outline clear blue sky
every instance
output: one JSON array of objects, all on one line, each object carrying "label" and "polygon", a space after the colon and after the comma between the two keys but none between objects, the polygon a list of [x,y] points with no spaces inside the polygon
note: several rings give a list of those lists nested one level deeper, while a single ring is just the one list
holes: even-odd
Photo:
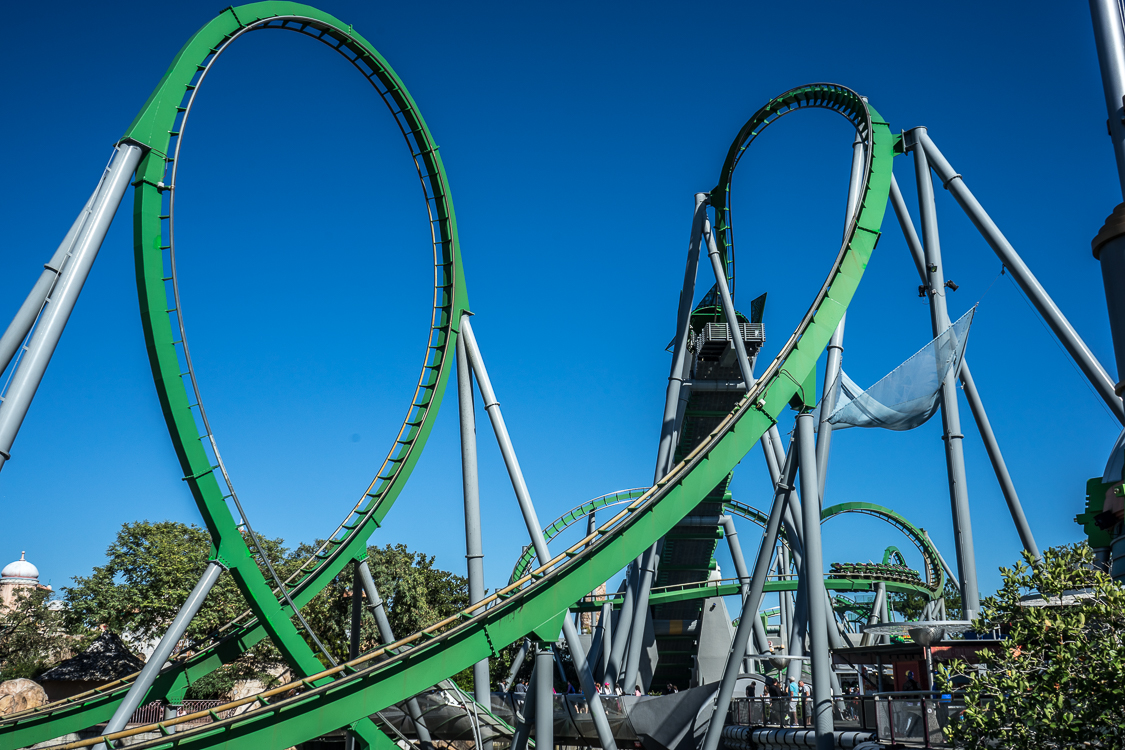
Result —
[{"label": "clear blue sky", "polygon": [[[457,211],[475,327],[543,523],[587,498],[650,482],[693,194],[713,187],[725,152],[741,124],[770,97],[807,81],[836,81],[865,94],[896,131],[923,124],[1113,375],[1101,277],[1088,243],[1119,198],[1087,7],[1062,3],[839,4],[428,3],[332,2],[324,7],[375,43],[407,83],[441,146]],[[341,58],[296,35],[261,33],[237,43],[207,81],[184,145],[178,223],[187,323],[210,415],[240,494],[259,530],[294,544],[330,532],[376,472],[408,404],[427,334],[431,271],[425,220],[410,162],[384,106]],[[56,589],[98,564],[120,524],[137,519],[199,521],[170,445],[152,385],[137,310],[128,207],[116,220],[0,480],[0,563],[26,552]],[[219,10],[218,4],[103,2],[9,7],[0,134],[8,146],[0,198],[0,317],[6,324],[96,181],[111,149],[184,41]],[[967,353],[1040,546],[1078,541],[1085,479],[1099,474],[1118,428],[1007,278],[997,280],[1000,264],[948,195],[937,192],[953,316],[983,298]],[[735,180],[740,303],[768,290],[767,355],[777,351],[823,279],[841,234],[851,137],[845,121],[825,112],[791,117],[756,143]],[[940,425],[936,420],[909,434],[851,430],[836,437],[825,502],[865,500],[889,505],[927,529],[954,562]],[[928,312],[898,227],[891,214],[849,316],[844,365],[855,381],[868,386],[930,339]],[[459,572],[464,566],[456,411],[450,397],[414,476],[374,542],[403,542]],[[969,487],[982,590],[992,591],[1020,547],[975,428],[964,411]],[[526,537],[500,458],[481,423],[487,585],[503,583]],[[887,544],[909,546],[873,521],[853,518],[825,526],[826,560],[879,560]],[[738,469],[735,497],[762,507],[769,489],[759,450]],[[909,201],[914,195],[913,162],[898,156],[895,169]]]}]

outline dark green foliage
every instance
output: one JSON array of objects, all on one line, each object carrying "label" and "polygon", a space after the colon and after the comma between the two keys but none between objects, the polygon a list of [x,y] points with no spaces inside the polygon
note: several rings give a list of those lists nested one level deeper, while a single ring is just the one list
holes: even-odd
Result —
[{"label": "dark green foliage", "polygon": [[[966,710],[961,720],[950,726],[951,737],[958,747],[1000,747],[1010,750],[1125,747],[1125,589],[1102,572],[1091,568],[1092,554],[1087,544],[1048,549],[1037,564],[1028,555],[1012,569],[1001,568],[1004,584],[995,596],[983,600],[981,616],[973,624],[978,633],[1000,628],[1008,635],[1002,647],[983,656],[984,671],[978,674],[957,660],[940,668],[939,681],[950,686],[953,676],[964,675],[971,679],[965,690]],[[1057,602],[1065,592],[1086,591],[1088,595],[1064,606],[1021,606],[1021,596],[1034,592]]]}]

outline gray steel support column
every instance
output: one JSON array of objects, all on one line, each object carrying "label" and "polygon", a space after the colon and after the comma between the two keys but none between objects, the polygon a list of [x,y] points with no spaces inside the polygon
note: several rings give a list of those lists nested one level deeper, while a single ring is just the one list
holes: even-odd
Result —
[{"label": "gray steel support column", "polygon": [[816,733],[816,746],[818,750],[832,750],[834,746],[831,681],[831,661],[827,633],[827,617],[820,533],[820,514],[816,504],[806,498],[816,497],[818,486],[813,416],[808,412],[797,416],[797,442],[801,489],[806,501],[804,505],[804,578],[807,582],[813,697],[813,716]]},{"label": "gray steel support column", "polygon": [[[475,413],[471,371],[462,336],[457,335],[456,347],[459,415],[462,465],[467,572],[470,605],[485,599],[482,534],[480,510]],[[489,663],[487,657],[474,664],[474,698],[480,704],[490,708],[490,692]],[[485,750],[490,750],[491,737],[485,740]]]},{"label": "gray steel support column", "polygon": [[[759,548],[751,581],[749,594],[743,606],[743,611],[753,612],[758,609],[771,565],[772,555],[777,542],[784,508],[792,496],[792,488],[796,473],[795,451],[791,450],[782,469],[781,481],[776,485],[774,499],[766,525],[762,543]],[[717,693],[715,708],[708,726],[701,750],[717,750],[721,738],[722,730],[751,632],[753,617],[740,617]]]},{"label": "gray steel support column", "polygon": [[[166,722],[179,716],[179,711],[182,707],[182,704],[169,704],[164,705],[164,719]],[[169,733],[176,733],[179,726],[175,725],[165,727],[165,731]]]},{"label": "gray steel support column", "polygon": [[[779,591],[779,636],[782,640],[785,652],[789,653],[790,634],[793,618],[793,600],[788,591]],[[789,551],[787,545],[780,545],[779,574],[788,576],[790,569]]]},{"label": "gray steel support column", "polygon": [[705,193],[696,193],[695,204],[684,279],[677,313],[676,336],[666,395],[666,400],[661,430],[656,469],[656,479],[662,478],[670,468],[675,446],[673,438],[687,352],[687,345],[690,329],[690,317],[697,277],[701,238],[706,214],[707,198]]},{"label": "gray steel support column", "polygon": [[[828,345],[822,394],[820,421],[817,434],[817,460],[819,483],[819,498],[822,506],[827,472],[833,426],[826,421],[835,408],[837,392],[835,385],[842,368],[843,341],[846,319],[846,312],[834,332]],[[864,141],[857,132],[853,144],[853,157],[851,166],[845,218],[845,237],[855,217],[857,207],[860,201],[865,165],[865,154]]]},{"label": "gray steel support column", "polygon": [[[357,571],[368,599],[368,606],[374,616],[380,637],[384,645],[389,645],[396,640],[385,609],[385,604],[378,591],[366,560],[358,562]],[[431,747],[432,740],[421,711],[417,701],[413,696],[406,700],[407,711],[413,721],[418,739],[425,747]]]},{"label": "gray steel support column", "polygon": [[721,515],[720,520],[740,585],[740,597],[742,601],[742,610],[740,617],[753,616],[754,622],[753,636],[757,653],[764,653],[769,651],[769,642],[759,617],[759,608],[755,608],[752,612],[747,609],[750,581],[750,574],[745,561],[738,538],[737,531],[732,517],[728,515]]},{"label": "gray steel support column", "polygon": [[[547,545],[500,409],[467,315],[461,322],[461,336],[465,341],[465,347],[483,399],[530,537],[541,566],[552,559]],[[563,617],[562,631],[575,664],[598,736],[604,750],[617,750],[608,719],[593,680],[577,630],[569,617]]]},{"label": "gray steel support column", "polygon": [[107,168],[93,193],[86,203],[62,241],[44,268],[29,294],[19,309],[0,340],[0,373],[4,372],[11,362],[23,341],[27,336],[44,305],[56,281],[61,274],[85,225],[104,182],[105,176],[108,172]]},{"label": "gray steel support column", "polygon": [[636,603],[636,593],[639,587],[639,581],[637,580],[638,562],[634,561],[627,567],[625,577],[625,587],[622,604],[618,615],[617,624],[611,644],[608,664],[605,675],[605,680],[610,682],[612,687],[617,686],[623,676],[623,668],[626,652],[627,643],[632,633],[631,624]]},{"label": "gray steel support column", "polygon": [[602,680],[608,665],[609,654],[606,645],[606,638],[611,628],[611,618],[612,606],[607,600],[602,605],[599,615],[598,621],[593,630],[590,652],[586,656],[593,669],[593,676],[596,684]]},{"label": "gray steel support column", "polygon": [[[884,582],[879,582],[876,591],[876,596],[872,603],[872,608],[867,623],[868,626],[875,626],[879,621],[882,607],[885,602],[886,591]],[[876,637],[868,633],[864,632],[861,638],[860,646],[867,646],[872,644]]]},{"label": "gray steel support column", "polygon": [[644,555],[639,575],[639,584],[634,603],[634,611],[625,664],[623,689],[631,694],[638,683],[638,675],[641,655],[644,649],[644,635],[645,625],[650,611],[648,601],[657,565],[658,542],[654,542]]},{"label": "gray steel support column", "polygon": [[[132,715],[142,703],[149,689],[164,666],[188,626],[201,607],[207,595],[225,568],[216,561],[210,561],[206,567],[202,576],[188,596],[139,675],[103,730],[102,736],[122,731]],[[105,743],[100,743],[96,748],[105,748]]]},{"label": "gray steel support column", "polygon": [[[956,383],[953,378],[946,378],[941,387],[941,409],[955,542],[962,590],[968,619],[972,619],[979,610],[979,596],[976,575],[976,568],[963,448]],[[912,130],[916,139],[912,149],[915,161],[918,197],[927,275],[925,281],[930,305],[932,329],[934,339],[942,333],[949,318],[946,308],[945,285],[935,204],[926,142],[925,127]]]},{"label": "gray steel support column", "polygon": [[531,641],[525,638],[517,652],[512,664],[507,678],[502,687],[502,692],[510,692],[515,682],[518,673],[531,647]]},{"label": "gray steel support column", "polygon": [[716,280],[716,285],[720,294],[721,305],[729,328],[732,343],[739,364],[739,368],[748,389],[755,383],[750,362],[747,356],[737,316],[728,287],[725,268],[714,237],[709,220],[704,218],[703,235],[707,243],[709,256]]},{"label": "gray steel support column", "polygon": [[[803,566],[798,568],[798,584],[795,596],[792,620],[789,637],[789,648],[788,653],[793,656],[807,656],[806,645],[806,636],[810,633],[809,622],[808,599],[808,583]],[[786,678],[796,680],[802,678],[803,666],[799,660],[792,660],[787,663]]]},{"label": "gray steel support column", "polygon": [[954,197],[984,238],[1011,273],[1014,279],[1119,421],[1125,424],[1125,406],[1114,391],[1114,382],[1100,363],[1025,263],[966,186],[960,174],[956,173],[922,127],[915,129],[918,143],[923,146],[928,163]]},{"label": "gray steel support column", "polygon": [[[883,622],[891,622],[888,597],[885,582],[879,582],[877,588],[880,595],[881,593],[880,604],[880,617]],[[891,643],[891,636],[886,634],[879,636],[878,643],[887,644]]]},{"label": "gray steel support column", "polygon": [[[967,357],[963,357],[959,376],[964,392],[1004,497],[1025,549],[1038,560],[1040,554],[1003,456],[971,374]],[[896,180],[892,174],[890,200],[923,284],[927,282],[926,265],[923,248]],[[950,322],[947,309],[942,324],[943,330],[949,327]]]},{"label": "gray steel support column", "polygon": [[1095,40],[1108,116],[1108,122],[1123,196],[1125,196],[1125,41],[1120,4],[1118,0],[1089,0]]},{"label": "gray steel support column", "polygon": [[536,689],[536,702],[534,714],[535,720],[535,736],[536,750],[554,750],[554,699],[553,666],[554,656],[552,650],[548,644],[538,644],[536,652],[535,669]]},{"label": "gray steel support column", "polygon": [[90,216],[80,232],[71,259],[65,266],[27,346],[27,351],[12,376],[6,397],[0,408],[0,470],[9,457],[13,443],[81,291],[103,241],[142,154],[142,149],[132,144],[119,144]]},{"label": "gray steel support column", "polygon": [[515,723],[511,748],[515,750],[525,750],[536,712],[538,672],[535,655],[535,648],[533,645],[532,649],[533,659],[533,666],[527,691],[524,695],[522,710],[515,713]]}]

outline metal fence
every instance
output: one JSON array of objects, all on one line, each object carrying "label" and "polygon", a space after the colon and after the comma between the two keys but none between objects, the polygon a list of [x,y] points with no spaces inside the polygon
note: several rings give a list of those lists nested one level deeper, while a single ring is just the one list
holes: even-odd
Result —
[{"label": "metal fence", "polygon": [[[844,697],[833,700],[833,723],[837,730],[874,730],[881,741],[909,744],[926,748],[951,748],[944,735],[944,728],[958,718],[965,708],[962,695],[924,692],[904,692]],[[727,724],[767,727],[807,727],[812,725],[812,698],[766,697],[732,699],[727,718]]]},{"label": "metal fence", "polygon": [[[138,708],[130,718],[128,724],[133,725],[144,725],[165,721],[165,703],[161,701],[155,701]],[[179,710],[179,715],[185,715],[203,711],[210,711],[226,702],[221,700],[185,700]],[[213,716],[205,716],[178,726],[192,726],[213,721]],[[227,718],[233,709],[216,714],[221,718]]]}]

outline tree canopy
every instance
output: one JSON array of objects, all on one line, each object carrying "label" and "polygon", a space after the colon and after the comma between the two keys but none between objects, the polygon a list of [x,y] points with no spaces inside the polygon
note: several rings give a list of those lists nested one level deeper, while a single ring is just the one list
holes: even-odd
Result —
[{"label": "tree canopy", "polygon": [[973,671],[960,660],[939,669],[939,680],[949,688],[955,675],[970,678],[965,691],[966,711],[948,730],[957,747],[1002,747],[1008,750],[1125,747],[1125,589],[1093,566],[1092,552],[1085,544],[1048,549],[1038,563],[1029,556],[1012,568],[1002,568],[1003,585],[996,595],[985,599],[973,629],[983,633],[998,628],[1007,636],[999,650],[982,652],[983,670]]}]

